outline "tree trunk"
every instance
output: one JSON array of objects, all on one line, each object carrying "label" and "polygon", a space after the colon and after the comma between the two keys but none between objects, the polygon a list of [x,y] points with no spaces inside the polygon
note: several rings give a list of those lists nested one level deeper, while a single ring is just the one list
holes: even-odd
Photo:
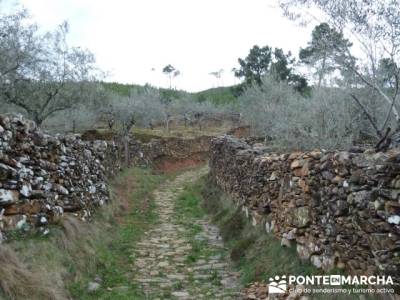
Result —
[{"label": "tree trunk", "polygon": [[34,114],[31,115],[31,116],[33,120],[36,124],[38,127],[42,127],[41,126],[44,120],[36,113]]},{"label": "tree trunk", "polygon": [[165,121],[165,127],[167,134],[169,131],[169,123],[170,121],[168,117]]},{"label": "tree trunk", "polygon": [[124,136],[124,150],[125,166],[128,167],[129,167],[130,163],[129,150],[129,138],[128,136]]},{"label": "tree trunk", "polygon": [[318,87],[319,88],[321,87],[321,83],[325,72],[326,64],[326,56],[323,57],[322,66],[320,72],[319,71]]}]

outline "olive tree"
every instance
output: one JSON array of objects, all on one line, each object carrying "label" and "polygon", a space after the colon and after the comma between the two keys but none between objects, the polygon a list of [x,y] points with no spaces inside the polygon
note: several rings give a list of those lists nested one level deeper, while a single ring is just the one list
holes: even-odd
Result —
[{"label": "olive tree", "polygon": [[236,108],[241,114],[245,122],[250,125],[254,135],[263,137],[266,142],[281,149],[311,149],[316,147],[329,148],[343,148],[349,146],[358,138],[360,130],[363,126],[354,104],[343,91],[331,89],[319,89],[306,98],[297,92],[286,82],[278,81],[270,76],[262,79],[261,85],[256,84],[245,90],[240,97]]},{"label": "olive tree", "polygon": [[[347,39],[354,43],[355,47],[350,48],[347,44],[330,44],[337,51],[336,61],[344,72],[354,74],[359,80],[360,84],[348,91],[351,97],[367,117],[380,141],[377,145],[377,150],[391,143],[391,123],[398,128],[400,119],[398,97],[399,99],[400,71],[399,67],[400,61],[400,6],[397,0],[339,0],[335,1],[317,0],[280,0],[280,5],[286,15],[292,19],[296,19],[306,23],[316,18],[321,19]],[[369,94],[374,94],[381,105],[385,107],[387,113],[379,120],[375,119],[371,112],[370,108],[366,106],[364,99],[359,98],[354,91],[360,87],[369,90]],[[382,80],[382,71],[384,71],[384,78],[390,80]],[[318,17],[313,13],[317,10]],[[358,49],[358,52],[353,49]]]},{"label": "olive tree", "polygon": [[99,114],[105,116],[109,125],[112,119],[115,124],[115,127],[123,139],[125,156],[125,164],[129,166],[129,148],[130,134],[133,127],[136,126],[146,127],[155,122],[162,120],[164,116],[163,108],[160,96],[157,90],[152,88],[148,88],[143,91],[137,90],[132,90],[129,96],[123,96],[109,92],[102,105],[99,109]]},{"label": "olive tree", "polygon": [[87,99],[91,91],[92,83],[100,73],[95,66],[94,56],[87,50],[76,47],[70,47],[67,42],[68,24],[64,23],[52,32],[42,33],[36,24],[32,23],[27,12],[23,10],[12,14],[0,16],[0,102],[15,106],[21,109],[40,126],[46,119],[56,113],[74,108],[78,104]]}]

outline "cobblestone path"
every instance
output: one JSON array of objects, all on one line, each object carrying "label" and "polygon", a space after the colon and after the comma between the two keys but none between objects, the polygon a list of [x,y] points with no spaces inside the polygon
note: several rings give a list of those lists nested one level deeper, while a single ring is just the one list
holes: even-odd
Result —
[{"label": "cobblestone path", "polygon": [[185,184],[193,182],[206,173],[206,168],[185,172],[174,179],[160,186],[154,193],[156,210],[160,221],[145,233],[142,241],[137,244],[134,250],[135,262],[134,270],[136,283],[141,286],[148,299],[240,299],[239,293],[238,274],[231,270],[229,259],[223,255],[223,244],[217,228],[211,225],[204,219],[182,221],[182,216],[178,216],[174,204],[176,199],[183,191]]}]

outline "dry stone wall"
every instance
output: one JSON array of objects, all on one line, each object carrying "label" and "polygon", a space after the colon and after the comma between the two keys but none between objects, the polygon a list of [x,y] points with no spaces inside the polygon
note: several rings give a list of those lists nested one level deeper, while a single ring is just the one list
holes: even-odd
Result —
[{"label": "dry stone wall", "polygon": [[83,219],[88,219],[95,208],[101,206],[109,201],[109,193],[106,183],[106,178],[115,174],[119,169],[116,145],[112,142],[99,141],[83,142],[78,135],[54,136],[46,134],[38,129],[34,123],[21,117],[13,117],[0,115],[0,240],[6,237],[5,232],[15,229],[25,230],[36,227],[46,233],[48,224],[56,222],[64,213],[72,213]]},{"label": "dry stone wall", "polygon": [[[162,137],[149,135],[145,137],[145,141],[142,141],[143,138],[136,138],[134,134],[128,138],[129,142],[129,161],[131,165],[150,166],[156,169],[168,169],[172,164],[178,168],[186,166],[205,162],[208,158],[211,136],[202,136],[190,138],[178,137]],[[125,162],[125,154],[124,145],[125,138],[109,132],[105,134],[97,132],[96,130],[91,130],[86,132],[82,135],[82,139],[86,141],[92,141],[99,139],[110,141],[114,140],[119,151],[118,156],[119,160]]]},{"label": "dry stone wall", "polygon": [[252,145],[229,136],[224,136],[211,140],[210,173],[215,182],[239,204],[255,225],[260,223],[268,232],[272,232],[280,239],[283,247],[295,243],[300,257],[325,270],[340,268],[351,274],[377,275],[382,274],[395,276],[398,282],[400,270],[400,148],[383,153],[374,153],[373,151],[331,152],[320,150],[287,154],[278,154],[269,152],[267,147],[257,144]]},{"label": "dry stone wall", "polygon": [[[210,145],[211,137],[207,136],[201,136],[194,138],[183,138],[171,137],[154,139],[146,143],[141,142],[135,139],[134,137],[130,138],[129,148],[130,162],[136,165],[150,165],[154,167],[162,167],[170,162],[176,164],[181,161],[194,160],[201,162],[205,161],[208,157]],[[124,153],[121,154],[123,157]]]},{"label": "dry stone wall", "polygon": [[[14,230],[27,231],[32,228],[46,234],[49,229],[48,225],[58,222],[63,215],[72,214],[84,220],[90,219],[95,209],[110,201],[109,190],[107,184],[107,180],[114,177],[120,170],[125,161],[125,152],[123,140],[114,135],[106,140],[99,140],[95,137],[82,139],[80,135],[49,135],[42,131],[31,121],[18,116],[0,115],[0,242],[6,238]],[[167,161],[194,159],[204,160],[208,153],[210,142],[210,137],[201,137],[194,139],[180,139],[176,138],[156,139],[143,143],[131,137],[129,144],[130,165],[156,166]]]}]

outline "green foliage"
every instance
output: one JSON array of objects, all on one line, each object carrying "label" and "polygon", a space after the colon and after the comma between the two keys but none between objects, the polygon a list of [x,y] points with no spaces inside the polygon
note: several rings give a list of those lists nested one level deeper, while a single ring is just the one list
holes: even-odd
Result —
[{"label": "green foliage", "polygon": [[122,96],[128,97],[133,93],[143,93],[149,90],[153,90],[159,92],[162,98],[170,100],[180,99],[188,95],[190,93],[180,90],[170,89],[151,87],[153,86],[147,85],[126,84],[114,82],[102,82],[102,84],[107,90]]},{"label": "green foliage", "polygon": [[238,58],[240,69],[235,72],[235,77],[244,78],[246,84],[250,86],[254,84],[261,85],[264,77],[268,75],[273,77],[279,81],[285,81],[292,85],[298,91],[302,93],[307,93],[308,89],[307,80],[303,77],[293,72],[293,65],[295,61],[290,52],[285,54],[283,50],[279,48],[272,49],[272,48],[268,46],[260,47],[255,44],[245,59]]},{"label": "green foliage", "polygon": [[318,86],[319,88],[325,76],[333,72],[338,66],[336,60],[341,57],[344,49],[351,47],[351,43],[343,37],[343,34],[338,32],[333,28],[332,28],[326,23],[321,23],[315,27],[312,33],[312,38],[307,47],[300,49],[299,56],[301,61],[305,64],[316,68],[316,74],[318,77]]},{"label": "green foliage", "polygon": [[173,89],[171,89],[159,88],[160,94],[163,99],[168,102],[181,99],[187,96],[188,94],[187,92],[179,90]]},{"label": "green foliage", "polygon": [[169,88],[172,89],[172,79],[180,75],[180,71],[178,70],[170,64],[167,64],[162,70],[163,73],[168,76],[170,83],[170,84]]},{"label": "green foliage", "polygon": [[400,68],[394,60],[390,58],[382,58],[379,62],[377,70],[377,75],[382,86],[389,90],[391,90],[395,93],[397,77],[400,72]]},{"label": "green foliage", "polygon": [[166,74],[170,74],[174,72],[175,70],[175,68],[170,64],[166,66],[165,66],[162,71],[162,72]]},{"label": "green foliage", "polygon": [[233,103],[237,101],[237,97],[235,94],[235,89],[238,88],[238,85],[234,86],[224,87],[219,87],[206,90],[196,93],[193,94],[197,101],[201,102],[208,101],[218,105],[223,104],[228,104]]},{"label": "green foliage", "polygon": [[134,84],[126,84],[114,82],[102,82],[102,84],[105,88],[107,90],[117,94],[121,96],[128,96],[130,95],[132,91],[141,92],[143,92],[147,89],[151,87],[147,86],[143,86]]},{"label": "green foliage", "polygon": [[58,112],[69,110],[84,102],[88,104],[99,97],[95,83],[102,75],[100,71],[95,64],[95,59],[92,53],[79,47],[70,47],[67,42],[67,37],[69,29],[68,23],[64,22],[53,32],[44,32],[34,23],[26,10],[20,10],[11,14],[0,14],[0,101],[10,106],[14,106],[19,108],[40,126],[46,119]]},{"label": "green foliage", "polygon": [[255,82],[260,85],[261,81],[261,78],[269,72],[272,60],[272,48],[268,46],[260,47],[256,45],[251,48],[249,53],[244,59],[240,58],[238,60],[240,67],[240,69],[235,72],[235,76],[240,78],[244,78],[248,84]]},{"label": "green foliage", "polygon": [[[288,151],[293,150],[321,148],[328,149],[342,149],[350,146],[359,139],[361,131],[369,135],[373,132],[366,122],[364,117],[358,113],[358,109],[342,89],[324,88],[314,90],[309,97],[305,97],[295,92],[291,86],[284,82],[278,82],[270,77],[265,77],[261,86],[256,85],[247,89],[239,99],[237,107],[241,112],[243,117],[251,127],[254,135],[263,137],[271,150],[280,151],[284,149]],[[375,115],[378,121],[384,118],[384,110],[381,109],[380,113]],[[353,91],[368,100],[368,96],[361,91]]]}]

